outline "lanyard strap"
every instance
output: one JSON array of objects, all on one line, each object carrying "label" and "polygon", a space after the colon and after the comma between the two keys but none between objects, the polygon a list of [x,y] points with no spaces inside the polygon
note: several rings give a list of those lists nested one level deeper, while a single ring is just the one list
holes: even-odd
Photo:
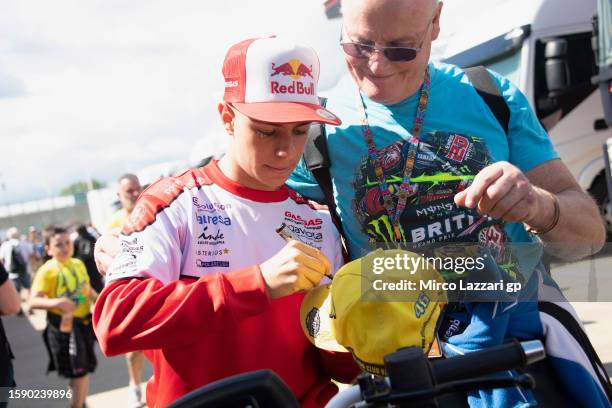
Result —
[{"label": "lanyard strap", "polygon": [[397,204],[394,207],[392,198],[393,189],[386,181],[386,177],[380,161],[380,157],[373,140],[372,133],[367,117],[366,108],[361,92],[358,92],[358,106],[360,111],[362,132],[368,147],[368,157],[373,166],[377,178],[383,201],[389,220],[393,226],[394,233],[396,242],[400,242],[402,237],[399,223],[399,219],[406,206],[407,199],[416,192],[416,187],[411,189],[410,180],[420,140],[421,133],[428,102],[430,86],[430,79],[429,68],[425,73],[424,81],[421,87],[416,115],[413,124],[412,133],[407,141],[410,145],[408,150],[403,174],[402,182],[399,187]]}]

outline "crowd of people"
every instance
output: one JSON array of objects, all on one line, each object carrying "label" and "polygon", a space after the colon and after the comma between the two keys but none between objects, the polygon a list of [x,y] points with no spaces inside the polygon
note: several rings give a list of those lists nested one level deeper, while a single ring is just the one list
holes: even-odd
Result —
[{"label": "crowd of people", "polygon": [[[82,407],[85,402],[88,384],[88,373],[94,371],[96,364],[94,349],[94,337],[90,316],[90,308],[97,295],[96,291],[90,287],[90,275],[100,283],[100,276],[96,268],[87,269],[84,264],[89,256],[93,261],[93,245],[89,254],[81,252],[78,256],[84,260],[74,257],[74,247],[78,246],[78,238],[72,237],[68,229],[54,225],[48,225],[40,232],[33,227],[29,228],[27,237],[21,235],[16,227],[8,228],[7,239],[0,247],[0,282],[2,282],[3,296],[13,296],[17,306],[13,308],[18,316],[33,315],[36,308],[46,310],[46,326],[41,344],[47,350],[49,357],[47,372],[56,371],[61,377],[69,379],[69,386],[71,393],[71,407]],[[3,387],[14,387],[15,383],[12,361],[14,357],[3,328],[0,334],[0,368]],[[87,229],[86,225],[79,225],[73,233],[76,237],[76,230]],[[10,310],[2,308],[0,312],[5,315],[12,314]],[[3,400],[6,396],[3,392]]]},{"label": "crowd of people", "polygon": [[[611,382],[572,308],[542,262],[543,251],[563,259],[579,259],[597,252],[605,241],[605,230],[596,205],[569,173],[521,91],[507,79],[493,72],[484,71],[508,109],[507,122],[499,120],[463,69],[430,61],[431,44],[439,35],[442,3],[435,0],[344,0],[341,45],[349,75],[323,101],[318,98],[319,60],[313,49],[281,37],[245,39],[229,48],[221,67],[226,90],[217,110],[230,144],[224,157],[156,182],[143,192],[136,177],[128,174],[119,180],[119,198],[123,206],[99,240],[86,226],[76,227],[73,239],[65,228],[46,228],[43,240],[20,241],[18,231],[11,230],[0,252],[7,273],[0,273],[1,291],[8,282],[30,300],[29,307],[48,310],[45,342],[50,358],[49,369],[70,380],[73,408],[85,404],[88,374],[95,370],[94,336],[105,355],[127,354],[132,405],[141,405],[140,374],[145,355],[152,363],[154,374],[147,384],[146,404],[161,408],[196,388],[234,374],[265,368],[276,371],[303,407],[322,407],[338,390],[334,382],[352,382],[364,367],[349,352],[324,350],[309,341],[300,324],[300,304],[310,290],[329,283],[345,261],[359,259],[377,248],[417,248],[424,253],[435,254],[442,244],[469,243],[494,256],[492,269],[518,278],[525,287],[518,298],[507,301],[464,301],[447,304],[436,326],[454,328],[436,336],[441,354],[447,358],[498,345],[511,339],[543,339],[554,375],[572,405],[595,407],[610,407]],[[515,387],[467,392],[466,403],[473,407],[524,407],[538,404],[533,393]],[[320,166],[312,166],[303,154],[312,128],[320,131],[317,145],[329,164],[323,180]],[[542,251],[526,254],[511,248],[512,243],[535,244]],[[17,312],[13,294],[0,303],[2,313]],[[276,227],[290,224],[295,236],[280,237]]]},{"label": "crowd of people", "polygon": [[[23,300],[29,299],[32,285],[38,269],[51,258],[46,249],[45,240],[51,230],[59,226],[51,223],[40,230],[33,226],[28,227],[27,235],[21,233],[17,227],[11,227],[6,231],[5,236],[0,242],[0,261],[9,274],[10,279]],[[74,224],[70,226],[63,226],[69,233],[75,258],[79,259],[87,265],[87,272],[94,288],[100,292],[103,287],[103,276],[98,272],[94,259],[94,245],[100,234],[91,224]],[[33,313],[27,303],[16,314],[22,316]],[[88,241],[91,245],[87,246]]]},{"label": "crowd of people", "polygon": [[[101,234],[92,225],[74,224],[69,227],[54,224],[45,226],[40,232],[32,225],[25,236],[15,227],[9,228],[0,247],[0,283],[4,302],[0,302],[0,314],[5,315],[15,314],[21,317],[34,314],[35,309],[46,310],[46,326],[43,332],[43,342],[41,346],[46,348],[49,357],[47,372],[56,371],[60,377],[68,379],[71,398],[70,407],[84,407],[88,390],[89,374],[96,370],[97,360],[94,349],[95,341],[91,318],[92,305],[104,286],[104,276],[98,272],[94,255],[94,247]],[[121,208],[114,213],[105,229],[107,233],[117,234],[122,225],[130,214],[142,189],[137,177],[131,173],[119,177],[117,196]],[[143,366],[145,362],[142,352],[137,351],[126,355],[129,380],[129,397],[127,407],[138,408],[144,406],[140,387]],[[11,387],[15,385],[12,364],[13,354],[3,329],[0,324],[0,387]],[[0,407],[7,404],[0,399]]]}]

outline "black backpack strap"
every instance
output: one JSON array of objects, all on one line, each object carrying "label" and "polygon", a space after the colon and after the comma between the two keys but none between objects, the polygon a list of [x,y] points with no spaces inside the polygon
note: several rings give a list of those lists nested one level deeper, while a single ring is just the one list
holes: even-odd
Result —
[{"label": "black backpack strap", "polygon": [[[329,168],[330,164],[327,146],[325,124],[323,123],[318,123],[320,124],[311,126],[308,134],[308,138],[304,150],[303,155],[306,166],[311,171],[323,168]],[[324,107],[326,106],[327,98],[319,97],[320,104]],[[331,178],[329,184],[331,187]]]},{"label": "black backpack strap", "polygon": [[[330,163],[327,144],[325,124],[321,124],[311,126],[305,146],[303,156],[307,169],[312,173],[323,193],[333,221],[342,236],[344,233],[340,219],[336,209],[336,205],[334,200],[332,183],[330,171]],[[321,106],[326,106],[327,98],[319,98]]]},{"label": "black backpack strap", "polygon": [[510,111],[506,102],[487,69],[483,66],[475,66],[473,67],[465,68],[464,71],[478,93],[488,106],[491,111],[494,115],[506,134],[508,134],[510,115]]}]

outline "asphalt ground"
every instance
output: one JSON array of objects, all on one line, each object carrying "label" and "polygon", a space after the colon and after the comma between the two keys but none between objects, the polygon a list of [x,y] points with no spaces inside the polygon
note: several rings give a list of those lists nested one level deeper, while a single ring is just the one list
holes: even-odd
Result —
[{"label": "asphalt ground", "polygon": [[[24,317],[3,317],[3,323],[15,357],[13,361],[17,388],[21,390],[65,390],[68,385],[68,380],[61,378],[54,372],[47,374],[48,355],[42,339],[42,331],[45,326],[45,311],[35,311],[35,315]],[[127,407],[128,386],[128,376],[125,356],[105,357],[96,343],[95,348],[98,364],[96,371],[90,375],[89,396],[87,402],[88,408]],[[37,407],[62,408],[69,406],[68,399],[11,399],[8,407],[23,408]],[[148,379],[152,374],[151,365],[147,362],[143,370],[143,379]]]}]

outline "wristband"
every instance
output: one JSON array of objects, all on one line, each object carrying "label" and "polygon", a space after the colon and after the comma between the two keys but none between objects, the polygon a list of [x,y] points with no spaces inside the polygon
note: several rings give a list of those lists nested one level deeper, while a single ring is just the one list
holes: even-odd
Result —
[{"label": "wristband", "polygon": [[554,201],[554,213],[552,222],[546,227],[542,229],[538,229],[527,226],[526,231],[535,235],[541,235],[545,234],[549,232],[556,227],[559,221],[560,217],[560,205],[557,196],[553,194],[552,196]]}]

